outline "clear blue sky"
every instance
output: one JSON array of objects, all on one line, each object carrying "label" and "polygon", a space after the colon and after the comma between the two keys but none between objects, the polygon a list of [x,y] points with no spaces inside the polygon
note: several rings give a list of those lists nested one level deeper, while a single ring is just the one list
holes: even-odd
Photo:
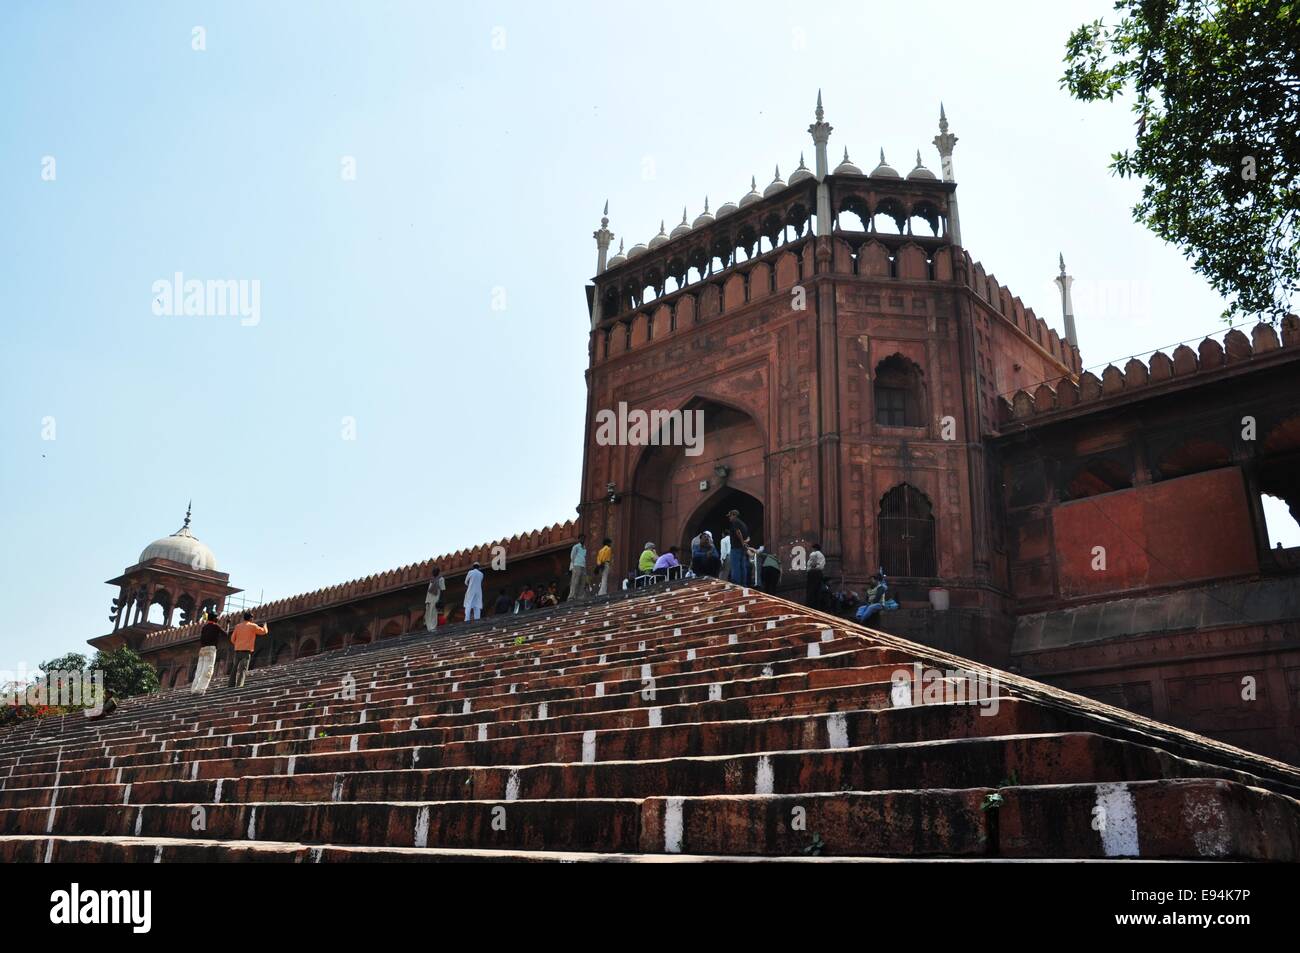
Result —
[{"label": "clear blue sky", "polygon": [[[1053,278],[1060,249],[1074,274],[1082,350],[1089,365],[1219,329],[1220,301],[1180,258],[1129,218],[1137,186],[1110,177],[1107,156],[1132,141],[1126,105],[1076,105],[1057,86],[1068,29],[1109,11],[1110,3],[660,3],[648,8],[604,4],[301,2],[7,3],[0,5],[0,283],[5,338],[0,354],[1,669],[34,664],[108,630],[109,579],[134,562],[146,543],[176,530],[192,497],[195,530],[237,585],[274,599],[573,517],[579,489],[587,321],[583,286],[594,270],[593,230],[609,197],[612,229],[630,245],[700,209],[707,193],[715,206],[796,165],[819,86],[834,130],[830,147],[869,168],[881,146],[895,165],[910,169],[917,147],[931,168],[939,100],[951,119],[965,244],[1001,281],[1060,328]],[[174,274],[260,281],[261,319],[155,316],[151,285]],[[355,157],[356,181],[341,178],[342,157]],[[342,440],[343,417],[355,417],[357,440]],[[44,156],[55,158],[55,181],[41,180]],[[206,51],[192,49],[194,27],[205,30]],[[494,288],[505,289],[505,310],[492,310]],[[53,417],[55,440],[41,439],[44,419]]]}]

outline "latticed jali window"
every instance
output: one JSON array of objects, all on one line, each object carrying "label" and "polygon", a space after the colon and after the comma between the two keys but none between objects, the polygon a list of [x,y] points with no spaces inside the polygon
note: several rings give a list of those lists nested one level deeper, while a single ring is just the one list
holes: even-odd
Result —
[{"label": "latticed jali window", "polygon": [[935,521],[930,501],[923,493],[908,484],[900,484],[887,492],[882,499],[878,519],[878,550],[881,564],[887,574],[901,576],[932,577],[938,574],[935,545]]}]

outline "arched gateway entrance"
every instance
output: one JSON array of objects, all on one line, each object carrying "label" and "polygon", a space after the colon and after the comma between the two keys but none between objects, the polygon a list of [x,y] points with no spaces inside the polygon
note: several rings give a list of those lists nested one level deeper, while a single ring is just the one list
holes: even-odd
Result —
[{"label": "arched gateway entrance", "polygon": [[722,537],[728,532],[729,523],[727,515],[733,508],[740,512],[740,518],[750,530],[751,545],[755,547],[764,544],[764,507],[759,500],[741,490],[726,488],[701,504],[697,514],[688,519],[684,529],[684,539],[673,541],[687,546],[693,537],[707,529],[712,533],[716,544],[720,545]]},{"label": "arched gateway entrance", "polygon": [[677,545],[688,563],[690,539],[708,528],[719,542],[727,527],[726,512],[738,508],[756,546],[764,542],[766,526],[763,500],[766,483],[765,440],[753,418],[739,409],[710,400],[697,398],[684,407],[685,412],[700,412],[703,437],[698,454],[688,455],[684,446],[649,446],[637,465],[633,480],[630,553],[639,553],[645,541],[654,541],[662,553],[671,545]]}]

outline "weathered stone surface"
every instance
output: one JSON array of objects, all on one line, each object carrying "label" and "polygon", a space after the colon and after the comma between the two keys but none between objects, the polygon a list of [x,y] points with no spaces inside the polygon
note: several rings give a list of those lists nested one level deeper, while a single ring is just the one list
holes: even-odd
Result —
[{"label": "weathered stone surface", "polygon": [[[253,672],[245,689],[214,689],[201,699],[179,690],[127,701],[109,720],[22,723],[0,733],[0,859],[8,861],[403,861],[804,857],[809,850],[825,858],[1216,857],[1295,860],[1299,774],[1274,763],[769,596],[714,581],[699,581],[624,598],[470,624],[334,652]],[[1072,812],[1098,803],[1121,806],[1122,836],[1102,838]]]}]

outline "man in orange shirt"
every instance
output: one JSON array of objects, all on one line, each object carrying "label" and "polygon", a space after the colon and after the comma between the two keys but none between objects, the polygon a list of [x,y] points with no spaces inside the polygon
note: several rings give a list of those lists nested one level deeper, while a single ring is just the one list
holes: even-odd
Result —
[{"label": "man in orange shirt", "polygon": [[268,634],[268,627],[253,622],[251,611],[245,611],[241,622],[232,629],[230,637],[234,649],[235,659],[229,681],[229,687],[243,687],[257,637]]}]

